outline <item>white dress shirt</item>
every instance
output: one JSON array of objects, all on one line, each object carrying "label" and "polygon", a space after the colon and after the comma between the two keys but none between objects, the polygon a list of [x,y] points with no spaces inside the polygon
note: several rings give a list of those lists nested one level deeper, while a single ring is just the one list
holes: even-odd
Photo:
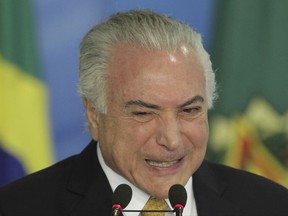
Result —
[{"label": "white dress shirt", "polygon": [[[102,168],[108,180],[113,191],[115,190],[117,186],[121,184],[125,184],[129,185],[132,189],[132,198],[125,210],[139,210],[143,209],[144,206],[150,197],[150,195],[149,195],[138,188],[132,184],[123,177],[117,173],[115,172],[109,167],[105,164],[98,142],[97,148],[97,152],[99,161]],[[197,211],[196,206],[195,199],[193,195],[193,190],[192,183],[193,179],[191,176],[185,186],[185,188],[187,192],[187,202],[183,212],[183,216],[197,216]],[[123,212],[123,216],[131,216],[140,215],[139,213],[135,212]],[[174,214],[175,213],[169,212],[165,215],[168,216],[173,216]],[[171,205],[170,204],[169,199],[166,199],[167,204],[169,205],[170,209],[172,209]]]}]

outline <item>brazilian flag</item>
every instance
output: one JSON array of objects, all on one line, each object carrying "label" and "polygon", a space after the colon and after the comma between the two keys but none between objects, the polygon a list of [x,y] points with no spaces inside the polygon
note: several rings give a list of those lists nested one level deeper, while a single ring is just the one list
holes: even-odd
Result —
[{"label": "brazilian flag", "polygon": [[213,44],[211,57],[218,81],[219,99],[215,106],[215,110],[210,114],[210,125],[211,129],[210,146],[208,157],[221,162],[265,176],[283,185],[288,187],[288,0],[218,0],[218,5],[215,22],[215,39]]},{"label": "brazilian flag", "polygon": [[36,42],[33,25],[35,20],[34,20],[31,2],[27,0],[0,0],[0,184],[4,184],[25,174],[33,172],[47,166],[52,163],[52,158],[51,139],[49,131],[47,95],[47,90],[41,76],[36,46]]}]

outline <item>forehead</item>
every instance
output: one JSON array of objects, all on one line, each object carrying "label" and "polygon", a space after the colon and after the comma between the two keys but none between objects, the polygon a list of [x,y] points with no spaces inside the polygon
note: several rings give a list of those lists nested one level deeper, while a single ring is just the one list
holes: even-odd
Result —
[{"label": "forehead", "polygon": [[108,101],[117,97],[131,99],[130,97],[140,97],[135,99],[157,100],[157,95],[160,97],[171,94],[178,97],[183,96],[183,100],[193,97],[193,94],[200,94],[204,97],[205,80],[203,70],[198,58],[192,49],[185,47],[181,47],[177,50],[173,51],[165,50],[150,50],[129,45],[122,45],[116,47],[113,51],[108,64],[108,96],[110,95],[110,99],[108,98]]},{"label": "forehead", "polygon": [[[151,70],[157,73],[157,69],[167,66],[167,65],[177,67],[175,72],[180,74],[177,68],[182,67],[182,69],[187,71],[188,73],[197,70],[198,72],[203,71],[202,65],[200,63],[199,59],[194,51],[191,47],[184,45],[175,50],[168,50],[148,49],[124,43],[116,46],[112,51],[108,63],[108,69],[109,77],[113,78],[117,77],[118,78],[125,77],[130,75],[135,76],[139,75],[144,70]],[[192,77],[194,73],[190,73]],[[167,73],[168,76],[168,70]]]}]

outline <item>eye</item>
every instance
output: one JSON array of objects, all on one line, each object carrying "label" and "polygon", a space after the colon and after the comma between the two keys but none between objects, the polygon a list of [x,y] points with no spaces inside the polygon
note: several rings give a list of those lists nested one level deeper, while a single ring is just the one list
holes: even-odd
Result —
[{"label": "eye", "polygon": [[153,119],[155,115],[156,114],[152,112],[142,111],[133,111],[131,114],[134,119],[139,122],[147,122]]},{"label": "eye", "polygon": [[192,108],[186,108],[182,110],[185,114],[186,113],[190,114],[198,111],[200,109],[198,107],[194,107]]},{"label": "eye", "polygon": [[135,116],[141,116],[139,117],[144,116],[152,114],[151,113],[143,111],[135,111],[131,113]]},{"label": "eye", "polygon": [[185,119],[190,120],[195,118],[200,114],[202,113],[202,107],[198,106],[195,107],[183,108],[180,113],[180,116]]}]

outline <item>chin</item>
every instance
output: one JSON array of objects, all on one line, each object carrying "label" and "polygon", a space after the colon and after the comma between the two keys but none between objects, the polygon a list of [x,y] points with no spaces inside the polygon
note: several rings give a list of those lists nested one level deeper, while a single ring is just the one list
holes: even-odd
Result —
[{"label": "chin", "polygon": [[170,187],[176,183],[162,183],[158,184],[160,183],[156,184],[153,188],[152,187],[150,192],[148,192],[151,196],[159,198],[166,198],[164,199],[168,198],[168,195]]},{"label": "chin", "polygon": [[168,198],[168,193],[169,189],[167,190],[161,191],[163,190],[159,191],[160,190],[156,191],[154,192],[156,193],[151,193],[151,196],[158,198],[164,199]]},{"label": "chin", "polygon": [[173,186],[175,184],[180,184],[184,186],[185,186],[188,180],[190,175],[188,175],[184,177],[184,175],[180,176],[179,175],[175,176],[170,175],[170,176],[156,178],[152,178],[152,177],[146,179],[148,179],[152,180],[148,182],[145,182],[149,184],[141,185],[143,186],[142,189],[151,196],[159,198],[168,198],[169,191],[172,185]]}]

